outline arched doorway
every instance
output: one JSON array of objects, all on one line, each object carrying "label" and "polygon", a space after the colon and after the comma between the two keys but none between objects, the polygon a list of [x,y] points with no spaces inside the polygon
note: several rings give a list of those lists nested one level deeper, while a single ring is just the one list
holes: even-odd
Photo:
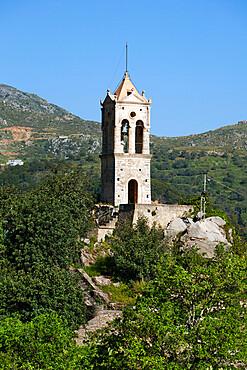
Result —
[{"label": "arched doorway", "polygon": [[128,203],[132,203],[136,204],[138,201],[138,184],[136,180],[133,179],[129,181],[128,186]]}]

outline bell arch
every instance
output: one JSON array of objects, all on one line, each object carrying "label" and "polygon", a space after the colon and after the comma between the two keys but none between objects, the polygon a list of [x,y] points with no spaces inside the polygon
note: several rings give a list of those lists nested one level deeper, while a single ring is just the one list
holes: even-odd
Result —
[{"label": "bell arch", "polygon": [[143,150],[143,134],[144,126],[143,121],[139,120],[136,122],[135,135],[135,153],[137,153],[142,154]]},{"label": "bell arch", "polygon": [[124,153],[128,153],[129,151],[129,121],[126,119],[124,119],[121,123],[121,143],[123,146],[123,151]]}]

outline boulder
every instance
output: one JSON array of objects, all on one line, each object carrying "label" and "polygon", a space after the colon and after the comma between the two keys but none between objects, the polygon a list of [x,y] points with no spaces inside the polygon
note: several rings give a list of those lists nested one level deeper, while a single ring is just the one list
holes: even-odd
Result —
[{"label": "boulder", "polygon": [[164,231],[164,235],[166,239],[169,239],[174,241],[179,233],[184,232],[193,221],[192,219],[188,218],[176,218],[169,223]]},{"label": "boulder", "polygon": [[[226,249],[232,247],[228,240],[231,235],[231,228],[229,231],[229,235],[226,235],[226,232],[223,227],[226,223],[222,218],[218,217],[210,217],[205,219],[195,222],[191,219],[176,219],[171,222],[167,227],[164,233],[166,239],[173,240],[179,240],[182,245],[182,250],[195,246],[199,248],[200,253],[209,258],[213,257],[215,249],[218,244],[224,244]],[[178,235],[178,234],[182,232],[182,235]]]},{"label": "boulder", "polygon": [[207,218],[207,220],[213,222],[219,226],[221,226],[221,227],[225,225],[226,223],[222,218],[218,216],[213,216],[215,217],[211,217]]}]

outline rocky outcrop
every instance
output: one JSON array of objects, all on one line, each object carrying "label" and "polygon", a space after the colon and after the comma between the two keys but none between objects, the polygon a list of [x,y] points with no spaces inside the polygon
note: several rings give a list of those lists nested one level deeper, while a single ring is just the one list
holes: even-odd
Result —
[{"label": "rocky outcrop", "polygon": [[107,325],[115,319],[121,317],[123,311],[119,310],[101,310],[99,309],[94,318],[91,319],[86,325],[81,327],[80,329],[75,332],[77,336],[75,339],[78,346],[79,345],[83,345],[88,338],[90,332],[93,332],[102,328],[107,327]]},{"label": "rocky outcrop", "polygon": [[190,218],[181,218],[171,221],[165,230],[164,234],[165,236],[165,240],[171,242],[180,242],[182,250],[195,246],[199,248],[200,253],[209,258],[213,257],[215,249],[217,245],[222,244],[229,250],[232,245],[232,230],[227,231],[224,227],[226,223],[222,218],[218,217],[210,217],[195,222]]},{"label": "rocky outcrop", "polygon": [[110,304],[110,300],[107,294],[103,292],[102,291],[93,281],[91,277],[82,269],[78,269],[76,270],[80,273],[82,277],[90,287],[92,290],[94,297],[95,297],[105,302],[105,304],[109,305]]},{"label": "rocky outcrop", "polygon": [[[94,243],[93,247],[90,246],[90,241],[89,239],[85,239],[84,242],[85,243],[83,248],[81,250],[81,257],[80,255],[81,262],[83,266],[90,266],[96,263],[96,260],[101,257],[111,256],[112,254],[110,250],[104,250],[106,249],[102,248],[102,244],[98,242]],[[87,243],[85,242],[88,241]]]},{"label": "rocky outcrop", "polygon": [[95,279],[96,284],[99,286],[107,286],[111,285],[112,282],[111,279],[104,276],[95,276],[94,281]]},{"label": "rocky outcrop", "polygon": [[91,319],[87,322],[85,326],[81,326],[76,332],[75,330],[76,335],[75,339],[78,345],[82,345],[88,337],[89,333],[101,329],[105,327],[111,322],[122,315],[123,304],[120,308],[119,304],[110,302],[109,296],[100,289],[98,285],[101,283],[102,286],[111,283],[111,280],[103,276],[97,276],[98,279],[94,278],[95,282],[93,280],[83,269],[76,269],[71,266],[70,271],[73,275],[79,274],[79,284],[83,292],[85,303],[91,313]]}]

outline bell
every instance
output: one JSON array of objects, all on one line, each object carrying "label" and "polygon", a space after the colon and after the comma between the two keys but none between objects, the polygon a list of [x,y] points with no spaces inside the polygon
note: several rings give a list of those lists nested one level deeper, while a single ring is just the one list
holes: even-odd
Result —
[{"label": "bell", "polygon": [[125,134],[128,132],[127,125],[125,125],[122,130],[122,133]]}]

